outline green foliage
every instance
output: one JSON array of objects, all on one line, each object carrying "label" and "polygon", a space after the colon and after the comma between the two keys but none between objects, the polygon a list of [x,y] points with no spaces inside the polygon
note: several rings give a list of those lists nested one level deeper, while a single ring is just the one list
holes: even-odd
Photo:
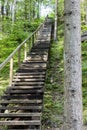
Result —
[{"label": "green foliage", "polygon": [[81,30],[82,28],[82,32],[83,32],[87,31],[87,25],[82,25]]}]

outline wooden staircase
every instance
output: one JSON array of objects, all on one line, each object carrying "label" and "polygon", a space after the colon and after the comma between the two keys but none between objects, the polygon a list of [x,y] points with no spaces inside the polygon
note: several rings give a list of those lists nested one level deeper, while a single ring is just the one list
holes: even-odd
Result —
[{"label": "wooden staircase", "polygon": [[12,81],[12,85],[8,87],[4,94],[1,98],[0,103],[0,130],[41,130],[41,118],[43,107],[43,101],[45,78],[48,60],[48,56],[50,47],[51,39],[51,32],[52,26],[50,18],[49,20],[48,18],[46,22],[45,22],[43,30],[41,30],[37,40],[35,44],[32,48],[30,52],[27,57],[27,59],[23,62],[22,63],[19,68],[16,72],[14,76]]}]

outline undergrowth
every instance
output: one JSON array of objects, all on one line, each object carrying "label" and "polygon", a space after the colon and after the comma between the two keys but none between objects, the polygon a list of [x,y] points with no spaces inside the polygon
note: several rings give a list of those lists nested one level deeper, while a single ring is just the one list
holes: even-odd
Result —
[{"label": "undergrowth", "polygon": [[61,39],[57,42],[53,42],[51,46],[49,57],[49,61],[46,77],[45,89],[44,100],[44,108],[42,120],[43,125],[43,129],[48,128],[56,128],[62,125],[63,121],[64,105],[64,95],[63,97],[64,93],[63,80],[64,79],[63,76],[63,40],[64,42],[63,38],[64,38],[62,34],[63,34],[63,29],[62,31],[63,25],[62,25],[60,26],[59,27],[59,31],[60,29],[59,34],[60,34],[58,38]]}]

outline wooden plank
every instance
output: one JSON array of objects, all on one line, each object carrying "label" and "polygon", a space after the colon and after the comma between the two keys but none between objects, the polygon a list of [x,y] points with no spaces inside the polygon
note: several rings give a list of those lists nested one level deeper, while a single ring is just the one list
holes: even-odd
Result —
[{"label": "wooden plank", "polygon": [[0,121],[0,125],[7,126],[15,126],[13,125],[20,126],[18,125],[30,126],[28,125],[33,126],[31,125],[37,126],[41,124],[41,121],[39,120],[34,120],[30,121]]},{"label": "wooden plank", "polygon": [[[24,76],[20,75],[16,75],[15,74],[14,79],[29,79],[33,80],[36,79],[36,80],[39,79],[44,79],[45,77],[45,75],[26,75]],[[32,78],[33,78],[34,79],[32,79]]]},{"label": "wooden plank", "polygon": [[20,71],[24,72],[22,71],[26,72],[24,71],[31,72],[42,72],[46,70],[46,68],[31,68],[33,69],[29,68],[26,68],[22,67],[24,68],[20,68],[19,67],[18,72]]},{"label": "wooden plank", "polygon": [[16,90],[15,89],[21,90],[24,89],[22,90],[26,89],[24,90],[29,89],[38,89],[43,88],[43,84],[41,87],[41,85],[35,86],[37,85],[32,86],[28,86],[22,85],[24,86],[12,86],[7,88],[10,89]]},{"label": "wooden plank", "polygon": [[15,128],[13,129],[9,128],[9,130],[35,130],[33,129],[37,130],[41,130],[40,127],[41,126],[37,126],[40,128],[31,128],[27,127],[29,128],[25,127],[24,129],[18,128],[19,129]]},{"label": "wooden plank", "polygon": [[34,117],[32,116],[36,117],[40,117],[41,115],[41,113],[40,113],[34,112],[36,113],[0,113],[0,118],[10,118],[15,117],[13,118],[19,117],[23,118],[24,117]]},{"label": "wooden plank", "polygon": [[43,93],[45,91],[43,89],[39,90],[33,90],[35,89],[31,90],[10,90],[5,92],[5,93],[14,94],[26,94],[39,93]]},{"label": "wooden plank", "polygon": [[43,78],[39,78],[35,79],[35,78],[30,79],[26,78],[21,78],[21,79],[17,77],[15,78],[11,81],[16,82],[44,82],[46,80]]},{"label": "wooden plank", "polygon": [[12,86],[37,86],[35,85],[39,86],[37,85],[41,86],[40,85],[43,86],[44,86],[44,82],[12,82]]},{"label": "wooden plank", "polygon": [[31,100],[38,99],[36,100],[41,99],[43,99],[43,94],[39,93],[38,94],[34,95],[36,94],[31,94],[33,95],[29,94],[24,95],[26,94],[19,95],[17,94],[12,95],[8,94],[2,96],[1,99],[8,99],[6,100],[11,99],[19,99],[17,100],[23,99],[27,99]]},{"label": "wooden plank", "polygon": [[34,104],[42,103],[42,100],[36,100],[38,99],[34,100],[36,99],[32,100],[25,99],[23,100],[18,100],[14,99],[16,100],[1,100],[0,103],[3,104],[28,104],[32,103],[30,104],[34,103],[32,104],[36,103]]},{"label": "wooden plank", "polygon": [[27,73],[23,72],[16,72],[16,74],[14,75],[21,76],[31,76],[29,75],[33,76],[44,75],[47,73],[45,72],[25,72]]},{"label": "wooden plank", "polygon": [[36,110],[41,110],[42,108],[42,106],[22,106],[18,105],[20,106],[0,106],[0,110],[31,110],[29,109]]}]

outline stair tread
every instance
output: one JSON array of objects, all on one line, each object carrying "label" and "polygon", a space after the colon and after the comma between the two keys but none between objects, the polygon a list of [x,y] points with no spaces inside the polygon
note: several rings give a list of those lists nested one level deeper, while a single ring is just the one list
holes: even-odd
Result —
[{"label": "stair tread", "polygon": [[0,125],[7,125],[9,126],[14,125],[12,126],[17,125],[40,125],[41,123],[41,121],[39,120],[33,120],[29,121],[0,121]]},{"label": "stair tread", "polygon": [[28,79],[35,80],[36,78],[36,80],[40,79],[40,80],[45,78],[45,75],[28,75],[24,76],[20,75],[16,75],[15,74],[14,79],[21,79],[26,78],[26,81]]},{"label": "stair tread", "polygon": [[32,93],[30,94],[35,93],[40,93],[41,91],[41,93],[45,91],[42,89],[40,90],[9,90],[4,93],[17,94],[25,94]]},{"label": "stair tread", "polygon": [[24,90],[29,89],[38,89],[43,87],[43,85],[41,86],[42,85],[34,86],[28,86],[22,85],[24,86],[11,86],[7,88],[10,89],[19,89],[17,90],[26,89]]},{"label": "stair tread", "polygon": [[8,94],[2,96],[1,99],[19,99],[17,100],[23,99],[27,99],[31,100],[38,99],[36,100],[41,99],[43,99],[43,97],[42,93],[38,93],[38,94],[35,95],[35,94],[30,95],[32,94],[25,94],[27,95],[23,94],[22,95],[16,94],[12,95]]},{"label": "stair tread", "polygon": [[13,109],[18,110],[20,109],[21,110],[30,110],[28,109],[36,110],[34,109],[38,110],[42,109],[42,106],[0,106],[0,110],[15,110]]},{"label": "stair tread", "polygon": [[7,103],[12,104],[20,104],[24,103],[22,104],[33,103],[42,103],[42,100],[36,100],[38,99],[34,100],[1,100],[0,103],[2,104],[6,104],[4,103],[9,104]]},{"label": "stair tread", "polygon": [[40,86],[44,85],[44,82],[41,82],[37,83],[39,82],[35,83],[37,82],[33,83],[35,82],[31,83],[21,82],[22,83],[17,82],[19,83],[15,82],[11,84],[13,85],[11,86],[26,86],[24,85],[29,86],[35,86],[38,85],[38,86],[42,85]]},{"label": "stair tread", "polygon": [[14,83],[15,81],[18,82],[33,82],[31,81],[36,82],[42,82],[46,79],[42,78],[37,79],[33,78],[33,79],[28,78],[30,79],[26,78],[26,79],[21,78],[21,79],[17,77],[12,80]]},{"label": "stair tread", "polygon": [[33,116],[38,117],[36,116],[41,116],[41,113],[35,113],[37,112],[33,113],[0,113],[0,118],[4,118],[13,117],[28,117]]}]

